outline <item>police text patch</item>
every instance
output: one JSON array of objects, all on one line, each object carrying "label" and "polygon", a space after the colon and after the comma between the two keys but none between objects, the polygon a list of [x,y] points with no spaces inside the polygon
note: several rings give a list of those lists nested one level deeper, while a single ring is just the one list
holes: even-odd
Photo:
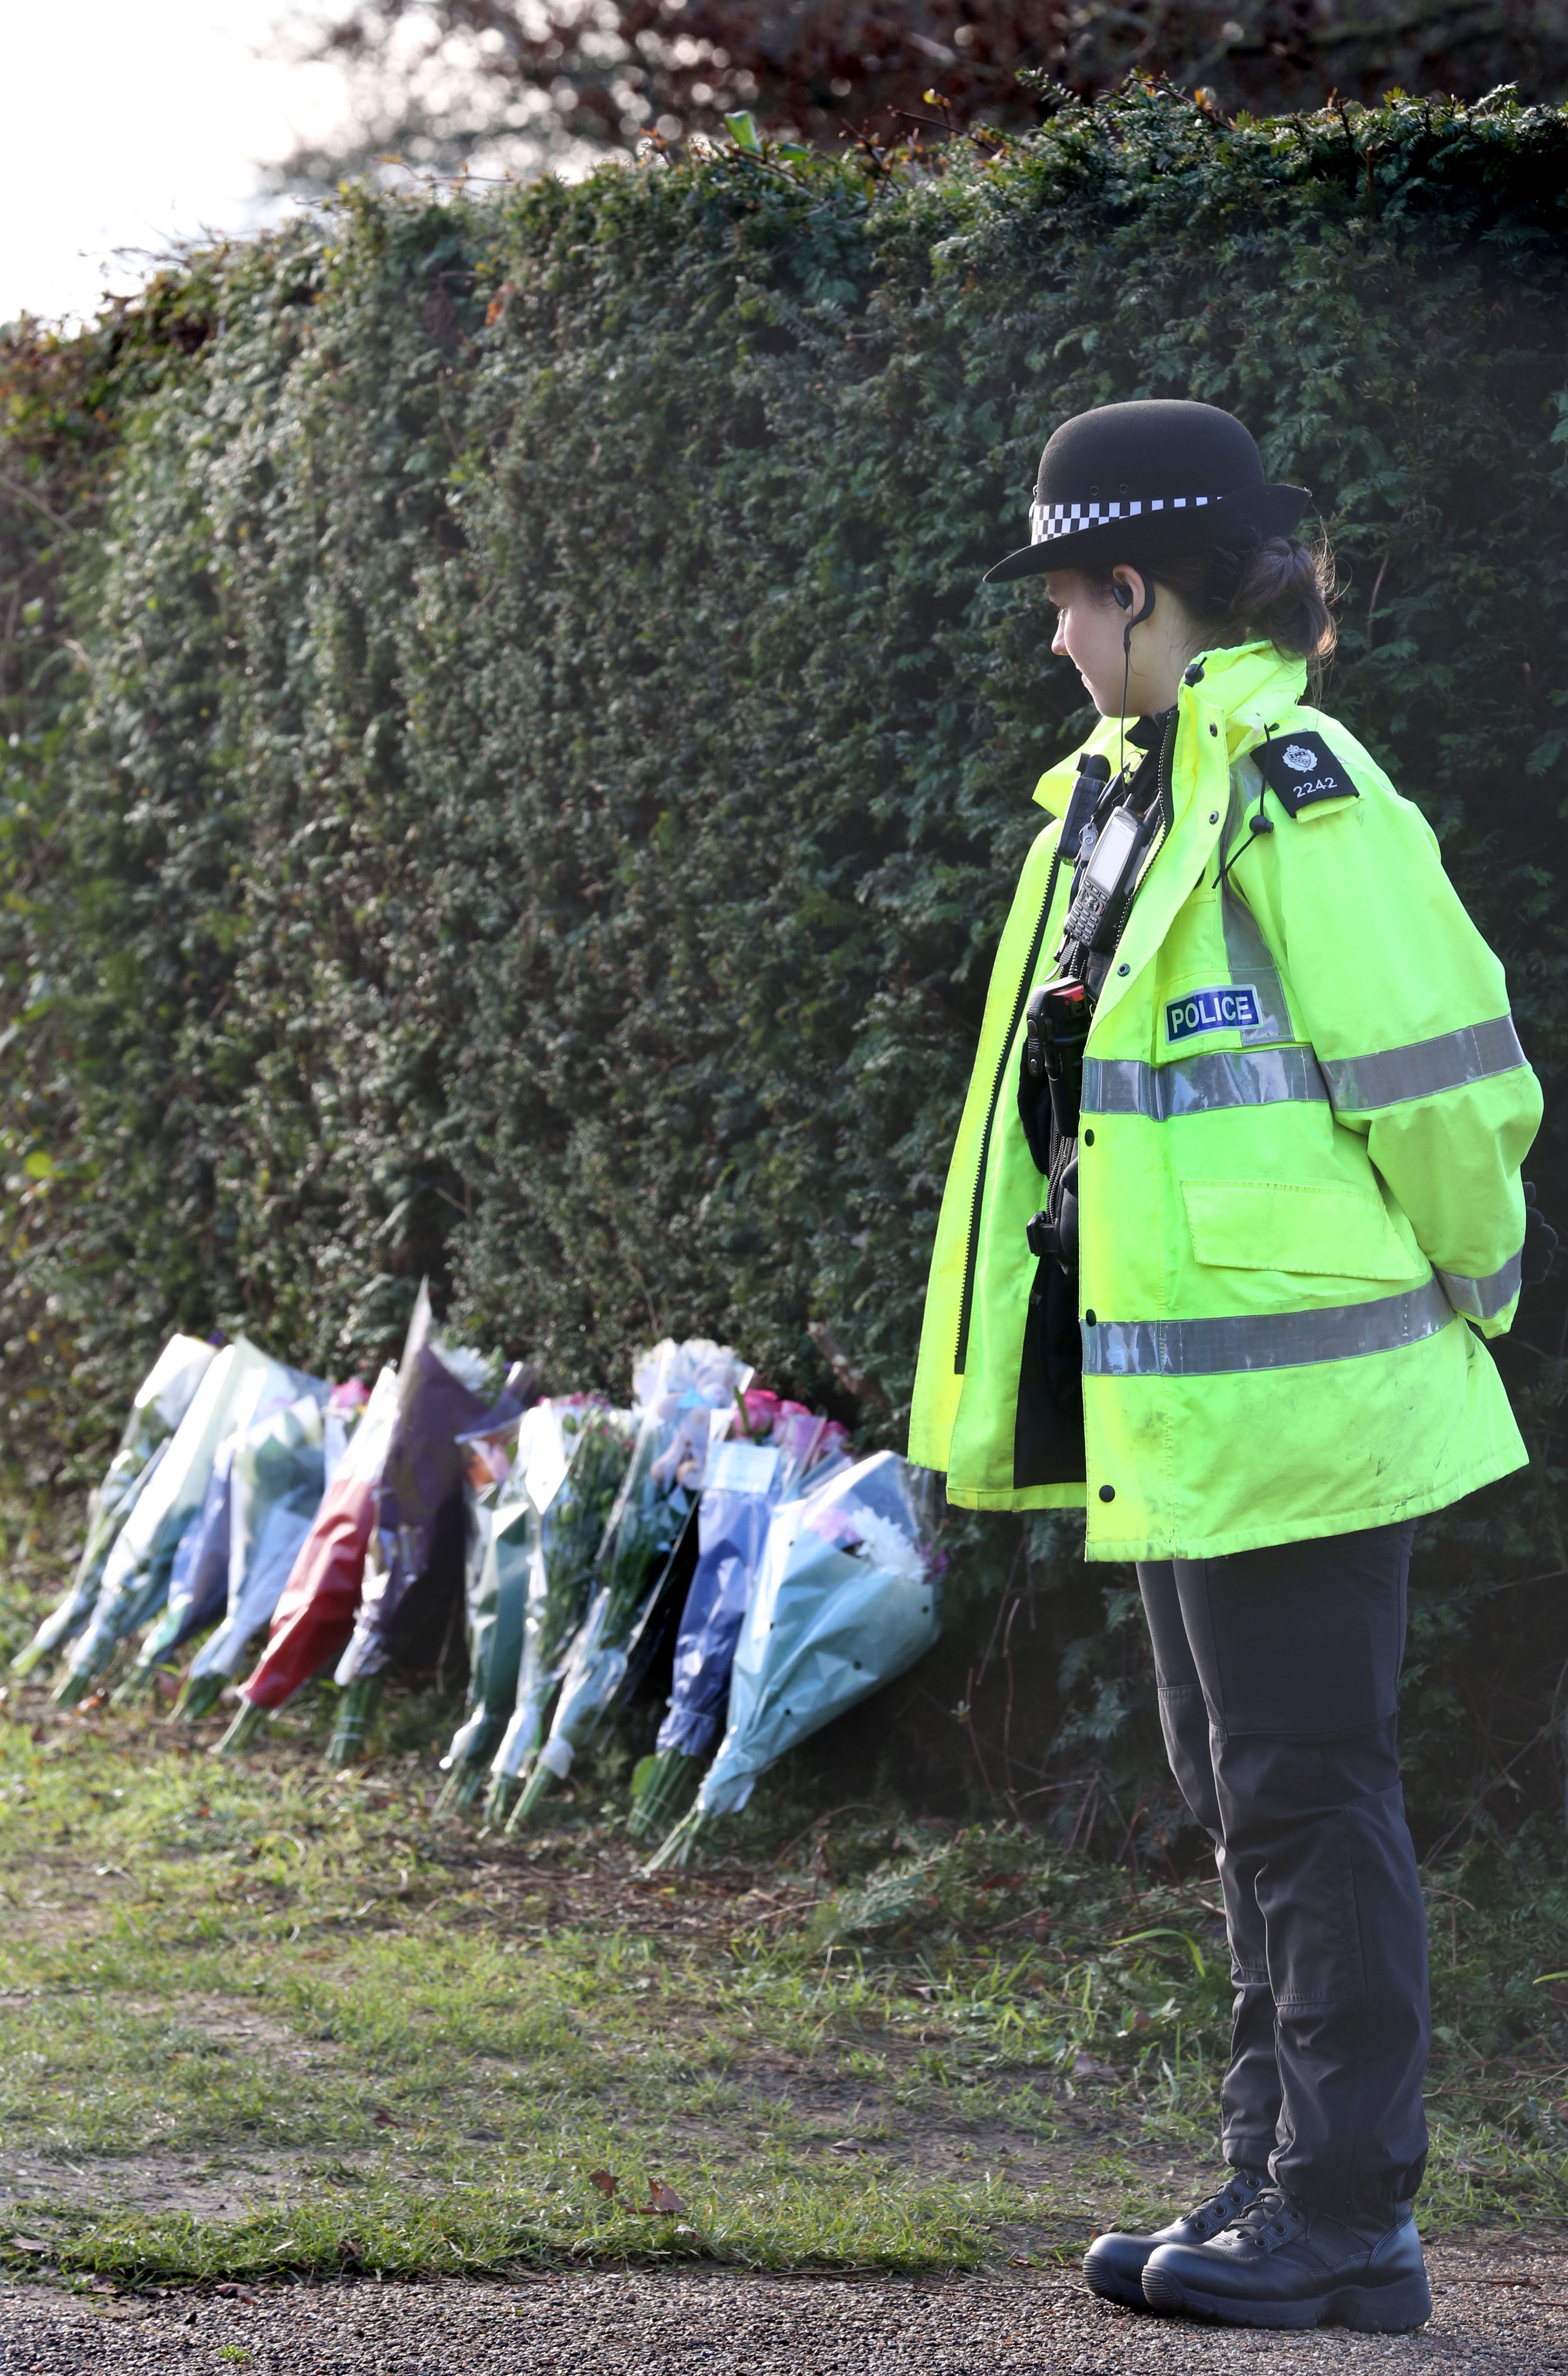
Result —
[{"label": "police text patch", "polygon": [[1360,797],[1343,766],[1327,748],[1320,735],[1310,731],[1288,732],[1255,748],[1252,754],[1263,776],[1293,818],[1305,807],[1322,800]]},{"label": "police text patch", "polygon": [[1252,985],[1224,985],[1197,991],[1165,1004],[1166,1040],[1172,1044],[1194,1036],[1221,1029],[1255,1027],[1260,1020],[1257,992]]}]

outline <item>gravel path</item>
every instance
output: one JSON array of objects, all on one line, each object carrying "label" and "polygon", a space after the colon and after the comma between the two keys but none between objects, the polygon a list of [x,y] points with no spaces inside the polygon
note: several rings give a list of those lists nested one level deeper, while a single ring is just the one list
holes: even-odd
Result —
[{"label": "gravel path", "polygon": [[1483,2246],[1437,2248],[1429,2256],[1436,2301],[1431,2324],[1418,2335],[1373,2338],[1330,2331],[1296,2337],[1207,2329],[1141,2317],[1096,2302],[1071,2275],[1025,2275],[930,2281],[747,2278],[687,2272],[552,2275],[515,2284],[284,2286],[236,2296],[84,2299],[28,2287],[2,2295],[5,2375],[102,2370],[113,2376],[225,2376],[237,2367],[303,2376],[992,2376],[992,2371],[1062,2370],[1065,2376],[1185,2376],[1185,2371],[1319,2370],[1470,2370],[1536,2376],[1568,2370],[1568,2249],[1546,2255]]}]

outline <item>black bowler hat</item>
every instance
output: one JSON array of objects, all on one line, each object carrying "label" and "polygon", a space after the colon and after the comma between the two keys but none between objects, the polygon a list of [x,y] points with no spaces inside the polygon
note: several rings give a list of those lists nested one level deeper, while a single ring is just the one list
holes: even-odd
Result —
[{"label": "black bowler hat", "polygon": [[1216,406],[1182,399],[1148,399],[1108,405],[1073,417],[1054,431],[1042,454],[1030,515],[1031,542],[993,566],[984,582],[994,583],[1061,569],[1081,570],[1151,562],[1182,552],[1291,534],[1311,501],[1309,490],[1265,481],[1256,442],[1239,419]]}]

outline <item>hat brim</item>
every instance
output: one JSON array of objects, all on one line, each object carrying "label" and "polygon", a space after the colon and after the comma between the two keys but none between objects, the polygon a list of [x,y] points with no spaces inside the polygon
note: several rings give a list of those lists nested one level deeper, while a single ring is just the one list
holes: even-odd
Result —
[{"label": "hat brim", "polygon": [[1134,566],[1185,552],[1239,545],[1253,540],[1291,535],[1312,503],[1309,490],[1280,483],[1241,490],[1204,505],[1106,522],[1045,539],[1013,552],[987,572],[982,583],[997,584],[1062,570],[1103,569],[1120,563]]}]

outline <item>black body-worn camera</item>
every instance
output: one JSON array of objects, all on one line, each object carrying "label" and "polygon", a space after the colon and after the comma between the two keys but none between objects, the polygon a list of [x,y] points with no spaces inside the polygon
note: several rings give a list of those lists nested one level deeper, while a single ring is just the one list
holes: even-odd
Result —
[{"label": "black body-worn camera", "polygon": [[[1030,1080],[1048,1088],[1051,1118],[1060,1137],[1076,1137],[1081,1093],[1083,1052],[1093,1012],[1087,987],[1083,981],[1057,978],[1035,988],[1026,1005],[1025,1068]],[[1032,1146],[1039,1170],[1049,1170],[1049,1146],[1043,1151]]]}]

